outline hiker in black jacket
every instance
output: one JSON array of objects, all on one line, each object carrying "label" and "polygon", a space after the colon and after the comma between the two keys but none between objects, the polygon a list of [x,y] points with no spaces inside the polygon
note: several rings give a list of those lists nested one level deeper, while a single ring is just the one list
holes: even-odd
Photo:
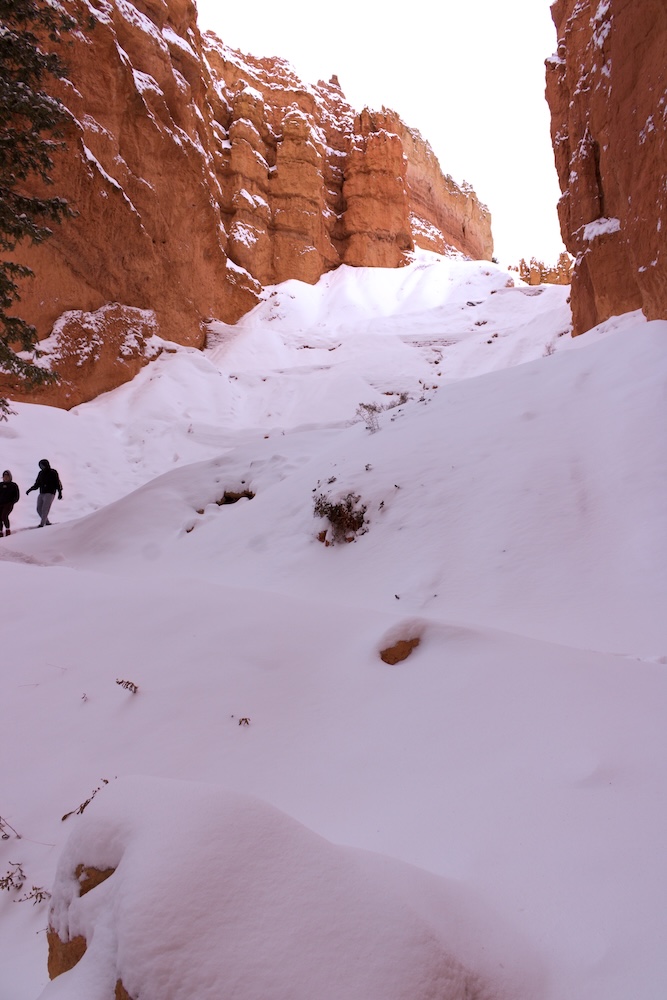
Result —
[{"label": "hiker in black jacket", "polygon": [[2,480],[0,483],[0,537],[3,537],[3,529],[8,537],[11,534],[9,516],[15,504],[18,500],[20,494],[18,485],[13,481],[12,474],[9,470],[5,470],[2,475]]},{"label": "hiker in black jacket", "polygon": [[62,485],[57,471],[51,467],[48,460],[43,459],[38,462],[40,470],[35,482],[26,492],[27,494],[39,488],[39,495],[37,501],[37,512],[40,518],[40,527],[52,524],[48,519],[48,515],[57,491],[59,499],[62,499]]}]

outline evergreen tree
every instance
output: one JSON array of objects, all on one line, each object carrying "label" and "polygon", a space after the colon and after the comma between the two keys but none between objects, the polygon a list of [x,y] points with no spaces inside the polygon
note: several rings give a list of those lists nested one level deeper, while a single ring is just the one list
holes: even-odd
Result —
[{"label": "evergreen tree", "polygon": [[[76,24],[56,0],[0,0],[0,254],[11,253],[22,240],[39,243],[52,234],[48,225],[71,214],[66,201],[57,197],[37,197],[29,193],[29,180],[39,179],[45,184],[51,183],[52,153],[62,146],[63,127],[69,114],[60,101],[45,92],[46,80],[66,77],[66,69],[58,54],[48,49]],[[35,385],[54,380],[55,375],[33,363],[40,354],[36,349],[37,332],[33,326],[8,312],[20,298],[17,281],[33,275],[30,269],[12,260],[0,259],[0,370],[13,378]],[[5,419],[10,410],[6,399],[0,399],[0,419]],[[22,357],[18,352],[27,352],[32,360]]]}]

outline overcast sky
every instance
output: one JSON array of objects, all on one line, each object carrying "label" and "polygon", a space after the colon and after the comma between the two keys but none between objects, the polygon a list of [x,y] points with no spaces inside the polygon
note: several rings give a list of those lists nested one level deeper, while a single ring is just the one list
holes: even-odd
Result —
[{"label": "overcast sky", "polygon": [[409,126],[417,128],[431,144],[445,173],[469,181],[492,212],[495,252],[502,263],[516,262],[523,255],[554,261],[562,248],[556,210],[559,194],[549,130],[549,112],[544,96],[544,60],[556,49],[556,33],[550,17],[550,0],[433,0],[397,7],[368,0],[342,0],[336,5],[317,5],[301,0],[256,0],[251,4],[196,0],[201,30],[212,29],[226,44],[256,56],[278,55],[289,60],[306,84],[337,75],[347,99],[355,108],[387,106],[397,111]]}]

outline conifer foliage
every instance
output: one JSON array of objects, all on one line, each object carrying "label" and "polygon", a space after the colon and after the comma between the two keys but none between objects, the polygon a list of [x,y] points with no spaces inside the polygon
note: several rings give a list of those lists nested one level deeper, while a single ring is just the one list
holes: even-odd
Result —
[{"label": "conifer foliage", "polygon": [[[48,80],[65,78],[66,69],[59,55],[51,49],[76,23],[56,0],[0,0],[0,255],[0,370],[15,379],[34,385],[52,380],[55,375],[35,364],[37,333],[33,326],[9,312],[20,297],[17,281],[33,275],[29,268],[6,258],[23,239],[38,244],[52,234],[49,225],[72,213],[65,200],[58,197],[39,197],[30,193],[29,181],[38,179],[45,184],[51,183],[52,155],[62,144],[62,136],[68,113],[64,105],[44,90]],[[0,399],[0,420],[10,412],[6,399]]]}]

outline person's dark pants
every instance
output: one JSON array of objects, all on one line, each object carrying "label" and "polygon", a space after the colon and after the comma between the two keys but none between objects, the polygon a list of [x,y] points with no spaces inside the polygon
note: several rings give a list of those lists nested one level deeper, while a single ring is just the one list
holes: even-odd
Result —
[{"label": "person's dark pants", "polygon": [[55,494],[47,493],[39,493],[37,500],[37,512],[41,519],[40,526],[44,526],[48,523],[48,515],[52,504],[55,498]]},{"label": "person's dark pants", "polygon": [[6,504],[0,505],[0,531],[6,529],[8,533],[10,530],[10,526],[9,515],[13,509],[15,503],[10,503]]}]

